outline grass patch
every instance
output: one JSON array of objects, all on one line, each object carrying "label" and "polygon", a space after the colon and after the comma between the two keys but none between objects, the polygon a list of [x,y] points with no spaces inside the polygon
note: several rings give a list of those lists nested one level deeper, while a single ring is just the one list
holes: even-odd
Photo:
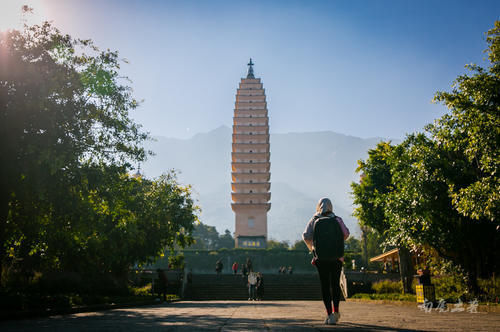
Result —
[{"label": "grass patch", "polygon": [[353,295],[351,298],[354,299],[377,300],[382,300],[403,301],[408,301],[417,303],[416,302],[416,296],[413,294],[390,293],[377,294],[377,293],[372,294],[362,293],[358,293]]}]

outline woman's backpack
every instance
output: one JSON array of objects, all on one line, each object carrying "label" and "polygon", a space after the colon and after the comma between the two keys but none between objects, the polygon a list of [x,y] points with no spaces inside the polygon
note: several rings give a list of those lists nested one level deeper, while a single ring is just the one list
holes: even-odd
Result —
[{"label": "woman's backpack", "polygon": [[329,216],[320,216],[316,219],[313,230],[314,257],[320,261],[335,261],[344,256],[344,236],[341,228],[336,216],[334,214]]}]

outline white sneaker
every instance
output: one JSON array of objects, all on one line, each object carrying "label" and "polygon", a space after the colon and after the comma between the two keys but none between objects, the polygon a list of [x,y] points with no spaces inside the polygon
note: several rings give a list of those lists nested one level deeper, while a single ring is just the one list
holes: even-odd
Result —
[{"label": "white sneaker", "polygon": [[334,313],[333,313],[329,315],[326,322],[324,322],[328,325],[335,325],[337,321],[336,317]]},{"label": "white sneaker", "polygon": [[335,317],[335,321],[337,322],[339,321],[341,316],[339,312],[334,312],[333,314]]}]

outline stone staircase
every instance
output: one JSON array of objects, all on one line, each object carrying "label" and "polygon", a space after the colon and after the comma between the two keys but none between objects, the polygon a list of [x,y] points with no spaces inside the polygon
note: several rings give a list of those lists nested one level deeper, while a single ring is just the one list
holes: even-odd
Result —
[{"label": "stone staircase", "polygon": [[[196,274],[192,276],[192,283],[188,284],[185,295],[187,299],[198,300],[248,300],[247,279],[239,275],[222,274],[218,276],[214,274]],[[269,274],[264,276],[264,300],[321,300],[321,292],[319,280],[317,274],[295,274],[289,275]]]}]

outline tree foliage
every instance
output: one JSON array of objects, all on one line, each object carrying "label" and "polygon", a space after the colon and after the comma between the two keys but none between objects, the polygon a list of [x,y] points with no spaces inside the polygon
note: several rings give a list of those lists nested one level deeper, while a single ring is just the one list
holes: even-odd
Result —
[{"label": "tree foliage", "polygon": [[309,249],[305,243],[301,238],[300,240],[296,240],[294,244],[291,247],[292,250],[297,250],[309,252]]},{"label": "tree foliage", "polygon": [[231,249],[235,247],[235,241],[231,233],[227,228],[224,233],[225,234],[220,235],[219,240],[219,248],[224,248]]},{"label": "tree foliage", "polygon": [[461,161],[464,173],[462,182],[450,184],[449,189],[454,208],[463,215],[477,220],[486,219],[493,222],[498,219],[500,205],[500,182],[498,178],[498,169],[500,162],[500,53],[500,21],[495,21],[495,27],[487,33],[487,40],[489,47],[487,51],[491,66],[485,69],[475,65],[467,65],[472,75],[460,75],[455,81],[451,92],[438,92],[435,97],[435,101],[442,103],[450,109],[450,113],[437,120],[434,124],[429,126],[428,130],[436,144],[452,158]]},{"label": "tree foliage", "polygon": [[284,240],[285,241],[280,241],[272,239],[268,239],[270,240],[267,240],[267,249],[286,249],[286,250],[290,249],[290,244],[288,241]]},{"label": "tree foliage", "polygon": [[374,264],[369,262],[370,258],[382,253],[383,247],[398,247],[399,251],[401,280],[402,280],[404,293],[412,293],[411,284],[414,272],[411,259],[409,253],[408,244],[401,241],[388,241],[389,231],[393,221],[387,216],[389,197],[397,192],[396,185],[392,171],[393,166],[392,162],[392,158],[395,148],[388,142],[380,142],[376,147],[368,152],[368,157],[367,161],[359,161],[357,171],[362,173],[360,184],[352,183],[354,202],[357,206],[353,214],[358,217],[362,234],[362,253],[364,264],[368,267],[373,267]]},{"label": "tree foliage", "polygon": [[389,158],[394,147],[388,142],[380,142],[375,149],[368,150],[368,161],[359,160],[358,165],[357,172],[361,173],[361,179],[360,183],[353,183],[351,185],[353,192],[355,208],[354,214],[360,222],[360,226],[367,226],[372,228],[382,235],[388,229],[389,224],[385,217],[385,195],[393,190],[392,181],[392,176],[390,170]]},{"label": "tree foliage", "polygon": [[451,92],[437,92],[434,101],[443,103],[451,110],[432,124],[427,126],[425,132],[409,135],[401,144],[393,146],[388,143],[381,143],[374,149],[369,151],[368,161],[361,161],[358,169],[364,176],[361,182],[352,185],[357,215],[362,225],[368,225],[386,234],[386,244],[413,247],[424,245],[429,246],[467,272],[469,279],[469,291],[477,292],[477,277],[499,271],[498,245],[500,241],[498,216],[500,185],[498,177],[500,129],[500,22],[496,22],[494,28],[487,33],[488,53],[491,65],[487,69],[474,65],[467,66],[471,73],[457,78]]},{"label": "tree foliage", "polygon": [[219,234],[215,227],[204,224],[200,222],[194,226],[193,236],[194,242],[188,249],[201,249],[216,250],[224,248],[230,249],[234,248],[235,244],[234,238],[232,236],[230,231],[226,229],[223,235]]},{"label": "tree foliage", "polygon": [[49,23],[27,27],[23,31],[8,31],[0,35],[0,150],[3,159],[0,178],[0,275],[25,271],[73,271],[81,273],[113,273],[122,275],[132,264],[146,262],[163,252],[164,247],[176,244],[183,246],[191,243],[190,234],[197,210],[190,197],[190,189],[178,185],[173,172],[153,181],[129,176],[130,163],[145,160],[147,153],[142,147],[142,142],[149,137],[129,118],[129,112],[139,106],[127,84],[127,79],[119,74],[121,62],[117,52],[99,50],[90,40],[79,40],[63,34]]}]

